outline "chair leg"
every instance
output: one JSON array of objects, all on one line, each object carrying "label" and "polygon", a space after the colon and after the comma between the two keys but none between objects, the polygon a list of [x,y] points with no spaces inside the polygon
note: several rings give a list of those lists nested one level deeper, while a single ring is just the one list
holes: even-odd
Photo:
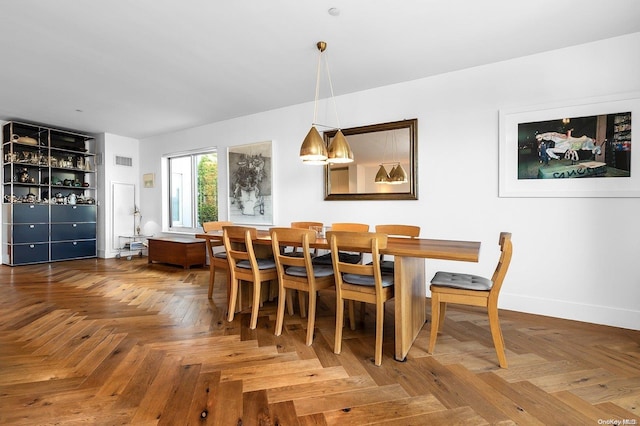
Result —
[{"label": "chair leg", "polygon": [[215,267],[213,263],[211,263],[210,266],[210,275],[208,293],[208,299],[212,299],[215,277]]},{"label": "chair leg", "polygon": [[500,368],[508,368],[508,366],[504,348],[504,341],[499,321],[498,315],[498,311],[497,306],[489,306],[488,308],[489,322],[494,345],[498,357]]},{"label": "chair leg", "polygon": [[380,366],[382,361],[383,343],[384,316],[384,302],[380,303],[376,303],[376,329],[375,352],[375,365]]},{"label": "chair leg", "polygon": [[429,342],[428,353],[433,354],[436,343],[437,336],[439,328],[440,316],[440,309],[441,305],[439,301],[439,297],[434,293],[432,291],[431,298],[431,326],[430,337]]},{"label": "chair leg", "polygon": [[338,297],[336,299],[336,327],[335,334],[334,353],[340,354],[341,350],[342,336],[342,331],[344,320],[344,300]]},{"label": "chair leg", "polygon": [[307,314],[305,305],[306,305],[305,295],[303,294],[304,292],[300,290],[298,290],[298,297],[299,301],[300,313],[301,318],[304,318]]},{"label": "chair leg", "polygon": [[355,301],[351,300],[348,301],[348,305],[349,313],[348,311],[351,331],[356,329],[355,314]]},{"label": "chair leg", "polygon": [[440,302],[439,307],[440,307],[439,312],[439,325],[438,332],[441,332],[443,328],[445,320],[446,310],[447,306],[446,302]]},{"label": "chair leg", "polygon": [[288,314],[293,317],[294,313],[293,294],[294,290],[292,289],[287,289],[286,292],[286,299]]},{"label": "chair leg", "polygon": [[228,306],[228,320],[229,322],[233,321],[235,312],[238,295],[238,287],[240,286],[240,282],[238,280],[232,279],[230,283],[230,294]]},{"label": "chair leg", "polygon": [[307,328],[306,345],[309,346],[313,343],[316,310],[317,294],[315,291],[308,291],[309,303],[309,308],[308,313]]},{"label": "chair leg", "polygon": [[258,313],[260,307],[261,301],[261,282],[253,282],[254,287],[253,292],[252,312],[251,314],[250,329],[253,330],[257,327],[257,323]]},{"label": "chair leg", "polygon": [[284,287],[280,286],[279,291],[278,303],[277,310],[275,332],[275,336],[280,336],[282,332],[283,326],[284,315],[286,294],[289,293]]}]

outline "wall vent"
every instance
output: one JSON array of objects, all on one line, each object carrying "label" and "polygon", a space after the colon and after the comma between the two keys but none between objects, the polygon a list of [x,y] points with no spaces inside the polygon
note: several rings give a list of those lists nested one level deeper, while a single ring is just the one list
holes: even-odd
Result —
[{"label": "wall vent", "polygon": [[133,159],[131,157],[117,156],[116,154],[115,159],[115,164],[123,166],[132,167],[133,163]]}]

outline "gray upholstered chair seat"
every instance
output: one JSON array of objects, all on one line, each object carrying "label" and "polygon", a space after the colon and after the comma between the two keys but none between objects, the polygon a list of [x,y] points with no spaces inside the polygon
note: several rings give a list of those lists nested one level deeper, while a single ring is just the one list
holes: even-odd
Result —
[{"label": "gray upholstered chair seat", "polygon": [[[380,262],[380,268],[383,273],[394,273],[395,267],[394,261],[390,260],[384,260]],[[369,262],[368,265],[372,265],[372,262]]]},{"label": "gray upholstered chair seat", "polygon": [[218,252],[214,253],[214,257],[218,258],[225,259],[228,257],[226,251],[220,251],[222,252]]},{"label": "gray upholstered chair seat", "polygon": [[[350,274],[343,274],[343,280],[345,283],[357,285],[370,286],[374,286],[375,284],[373,276],[368,275]],[[393,275],[383,273],[381,279],[382,277],[382,287],[388,287],[394,285],[394,279]]]},{"label": "gray upholstered chair seat", "polygon": [[[313,265],[313,273],[315,278],[322,277],[332,276],[334,272],[332,266],[320,265]],[[307,277],[306,268],[302,267],[294,266],[286,268],[285,273],[286,275],[302,277]]]},{"label": "gray upholstered chair seat", "polygon": [[[276,268],[275,260],[271,259],[257,259],[258,269],[262,270]],[[244,260],[237,262],[236,266],[239,268],[250,269],[251,269],[251,266],[248,260]]]},{"label": "gray upholstered chair seat", "polygon": [[[362,254],[358,253],[339,252],[339,258],[341,262],[349,263],[354,264],[360,263],[362,259]],[[328,253],[323,255],[317,256],[312,259],[314,265],[333,265],[331,254],[332,253]]]},{"label": "gray upholstered chair seat", "polygon": [[434,276],[431,282],[432,285],[479,291],[487,291],[491,289],[494,283],[489,279],[476,275],[439,271]]}]

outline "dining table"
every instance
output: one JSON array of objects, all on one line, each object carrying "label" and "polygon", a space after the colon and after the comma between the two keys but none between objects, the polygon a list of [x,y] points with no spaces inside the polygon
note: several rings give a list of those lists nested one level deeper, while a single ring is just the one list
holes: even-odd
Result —
[{"label": "dining table", "polygon": [[[395,351],[394,356],[397,361],[404,361],[413,343],[427,320],[427,309],[426,290],[427,286],[425,264],[425,259],[434,259],[471,262],[479,262],[481,242],[439,239],[398,237],[388,237],[387,248],[379,250],[381,254],[394,256],[394,285]],[[222,241],[222,231],[213,231],[208,233],[197,233],[195,237],[207,240],[208,244],[221,245]],[[268,230],[258,230],[254,244],[271,246],[271,239]],[[310,242],[310,247],[327,250],[331,247],[324,235],[318,235],[315,240]]]}]

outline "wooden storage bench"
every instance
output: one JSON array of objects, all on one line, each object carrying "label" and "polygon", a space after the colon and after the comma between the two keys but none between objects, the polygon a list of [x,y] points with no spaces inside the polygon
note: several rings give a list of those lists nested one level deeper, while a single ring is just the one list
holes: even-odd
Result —
[{"label": "wooden storage bench", "polygon": [[175,265],[179,265],[187,269],[194,265],[200,265],[204,266],[206,263],[206,240],[186,237],[158,237],[158,238],[148,238],[148,263],[159,262]]}]

